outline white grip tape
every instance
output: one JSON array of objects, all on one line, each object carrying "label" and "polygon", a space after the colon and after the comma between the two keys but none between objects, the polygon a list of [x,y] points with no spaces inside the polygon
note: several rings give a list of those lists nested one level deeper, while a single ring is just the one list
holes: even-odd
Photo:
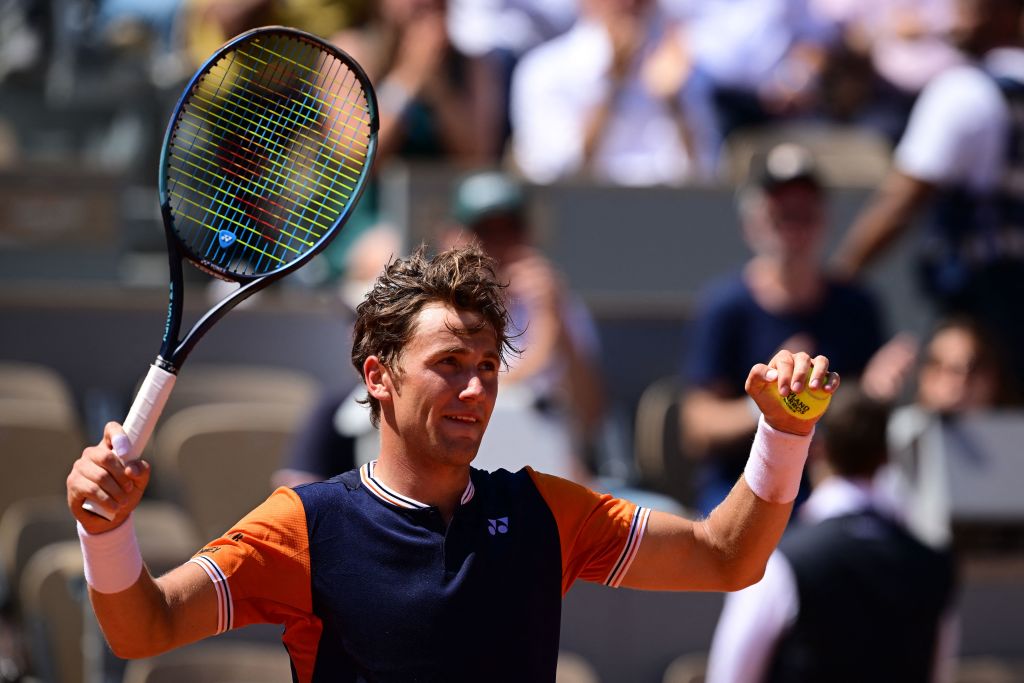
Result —
[{"label": "white grip tape", "polygon": [[131,442],[131,451],[120,458],[126,463],[136,460],[140,457],[164,408],[176,380],[176,375],[152,364],[123,424],[125,433]]},{"label": "white grip tape", "polygon": [[[119,456],[123,463],[128,463],[139,459],[150,437],[175,383],[176,375],[160,368],[152,364],[123,424],[124,430],[132,445],[128,453]],[[112,521],[114,517],[114,513],[93,500],[86,500],[83,504],[84,509]]]},{"label": "white grip tape", "polygon": [[744,472],[744,477],[751,490],[762,500],[773,503],[789,503],[796,498],[813,433],[803,436],[792,434],[774,429],[767,423],[762,415],[759,419],[758,426]]}]

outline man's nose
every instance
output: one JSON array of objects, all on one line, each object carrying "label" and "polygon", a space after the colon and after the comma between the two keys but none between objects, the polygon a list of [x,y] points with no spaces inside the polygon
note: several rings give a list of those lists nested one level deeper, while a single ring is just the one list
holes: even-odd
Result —
[{"label": "man's nose", "polygon": [[479,376],[474,374],[470,376],[466,386],[459,395],[464,400],[475,400],[483,396],[485,392],[485,388],[483,383]]}]

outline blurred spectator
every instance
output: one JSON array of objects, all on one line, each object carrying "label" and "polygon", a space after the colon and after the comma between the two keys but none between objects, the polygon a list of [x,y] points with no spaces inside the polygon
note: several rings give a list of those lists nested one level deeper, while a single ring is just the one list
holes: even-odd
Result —
[{"label": "blurred spectator", "polygon": [[477,56],[496,51],[506,52],[518,57],[530,49],[568,30],[577,17],[579,0],[449,0],[449,31],[453,44],[464,54]]},{"label": "blurred spectator", "polygon": [[948,478],[941,448],[934,440],[939,424],[962,414],[1008,407],[1016,404],[1018,396],[1013,376],[1005,371],[1007,354],[990,333],[976,321],[964,316],[957,316],[940,321],[921,354],[913,403],[895,410],[890,422],[889,439],[893,462],[886,472],[886,483],[895,498],[903,501],[908,525],[919,538],[936,547],[946,547],[952,539]]},{"label": "blurred spectator", "polygon": [[497,144],[493,138],[501,128],[493,122],[480,120],[480,115],[499,116],[482,101],[490,93],[471,87],[468,60],[455,50],[448,38],[447,0],[383,0],[375,5],[370,22],[343,31],[336,36],[337,43],[363,66],[376,87],[381,119],[378,165],[394,155],[406,158],[448,160],[465,166],[492,161]]},{"label": "blurred spectator", "polygon": [[[812,10],[840,28],[843,39],[825,75],[830,98],[838,97],[848,100],[841,104],[847,120],[869,126],[885,134],[888,139],[896,141],[902,133],[912,105],[921,89],[934,77],[948,68],[963,62],[963,56],[952,43],[949,36],[953,23],[953,0],[811,0]],[[855,77],[850,75],[850,66],[857,67]]]},{"label": "blurred spectator", "polygon": [[708,683],[757,683],[762,681],[897,682],[945,681],[951,671],[957,634],[953,605],[955,581],[953,556],[926,547],[907,532],[873,484],[873,477],[887,459],[885,439],[888,409],[852,387],[843,385],[819,425],[818,443],[809,465],[815,485],[813,493],[799,513],[799,525],[788,532],[769,561],[762,581],[746,589],[728,596],[713,640],[706,679]]},{"label": "blurred spectator", "polygon": [[47,40],[51,38],[47,33],[46,27],[53,22],[49,15],[49,10],[44,3],[31,0],[4,0],[0,5],[0,83],[4,82],[10,75],[26,72],[36,67],[43,59]]},{"label": "blurred spectator", "polygon": [[512,144],[514,162],[529,180],[546,184],[566,177],[583,176],[624,185],[676,184],[713,177],[719,143],[706,81],[691,67],[678,25],[668,21],[652,0],[582,0],[580,18],[567,33],[544,44],[527,54],[514,71],[511,96]]},{"label": "blurred spectator", "polygon": [[522,350],[521,357],[510,359],[508,372],[502,375],[499,404],[512,394],[512,387],[519,386],[533,396],[537,409],[567,416],[578,457],[586,454],[605,417],[605,397],[599,362],[599,344],[595,323],[581,300],[569,291],[560,273],[533,245],[527,213],[527,198],[523,186],[504,173],[493,171],[471,173],[459,181],[454,193],[451,214],[463,231],[462,238],[478,239],[484,250],[498,262],[500,280],[508,283],[507,297],[511,318],[516,328],[522,332],[516,343]]},{"label": "blurred spectator", "polygon": [[[97,4],[97,24],[112,45],[124,45],[135,40],[153,40],[159,52],[166,53],[176,49],[175,22],[181,13],[184,0],[100,0]],[[139,38],[134,37],[140,32],[150,35]]]},{"label": "blurred spectator", "polygon": [[812,113],[817,104],[817,87],[831,47],[837,36],[835,28],[817,17],[810,11],[807,0],[671,0],[676,16],[688,16],[686,39],[689,57],[696,69],[707,74],[712,81],[719,128],[726,139],[735,130]]},{"label": "blurred spectator", "polygon": [[[335,40],[338,33],[347,27],[366,22],[371,4],[368,0],[181,0],[182,4],[179,32],[194,67],[200,64],[221,45],[232,37],[252,28],[268,25],[286,25],[312,32],[329,40]],[[125,0],[108,0],[114,2]]]},{"label": "blurred spectator", "polygon": [[[856,277],[928,207],[932,209],[920,251],[920,267],[924,288],[941,313],[967,312],[986,323],[1003,338],[1008,349],[1024,347],[1024,316],[1020,316],[1020,303],[1024,298],[1024,200],[1018,179],[1024,163],[1019,137],[1024,131],[1020,109],[1024,104],[1024,49],[1020,49],[1021,5],[1017,0],[958,0],[954,37],[970,63],[947,70],[928,84],[915,105],[906,131],[897,148],[893,170],[847,234],[835,258],[835,269],[841,277]],[[1012,369],[1019,381],[1024,377],[1024,360],[1016,353]]]},{"label": "blurred spectator", "polygon": [[976,321],[964,316],[959,316],[940,321],[925,349],[921,360],[915,404],[922,409],[940,415],[951,415],[959,413],[1007,406],[1013,403],[1016,393],[1012,377],[1005,372],[1006,353],[993,340],[993,335]]},{"label": "blurred spectator", "polygon": [[307,30],[331,40],[362,65],[375,85],[380,109],[380,125],[377,165],[396,155],[406,158],[448,160],[464,164],[478,164],[492,160],[497,144],[484,135],[496,136],[499,126],[478,119],[483,113],[499,116],[479,100],[488,96],[487,90],[476,90],[470,85],[467,60],[451,46],[448,36],[447,0],[382,0],[373,4],[362,0],[186,0],[191,3],[185,14],[190,50],[196,60],[202,60],[226,38],[258,25],[284,24]]},{"label": "blurred spectator", "polygon": [[[829,356],[830,366],[849,379],[862,374],[883,341],[879,310],[874,299],[861,288],[831,281],[821,268],[808,267],[819,262],[826,228],[826,195],[814,161],[807,149],[785,142],[754,158],[749,181],[740,193],[739,204],[743,234],[754,255],[741,271],[718,279],[704,291],[696,317],[686,373],[687,389],[681,408],[682,429],[688,455],[699,459],[697,506],[705,515],[726,496],[741,472],[758,419],[746,397],[738,390],[756,359],[772,356],[780,347]],[[901,372],[898,362],[876,365],[880,372]]]},{"label": "blurred spectator", "polygon": [[578,12],[578,0],[449,0],[448,28],[452,45],[469,59],[469,86],[480,95],[473,98],[473,105],[485,107],[484,111],[470,114],[474,119],[498,129],[483,132],[484,139],[494,141],[493,157],[495,161],[502,155],[510,130],[508,112],[512,70],[524,53],[540,44],[565,32],[575,22]]}]

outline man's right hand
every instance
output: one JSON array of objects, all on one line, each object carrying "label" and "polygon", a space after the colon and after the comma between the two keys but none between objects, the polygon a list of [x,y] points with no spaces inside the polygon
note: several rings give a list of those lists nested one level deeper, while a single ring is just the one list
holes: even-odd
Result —
[{"label": "man's right hand", "polygon": [[[74,464],[66,482],[68,506],[74,516],[90,534],[102,533],[118,527],[137,506],[149,481],[150,467],[144,460],[137,460],[126,465],[119,459],[118,454],[127,454],[130,449],[130,443],[120,424],[111,421],[105,427],[103,437],[99,443],[84,450],[81,456]],[[87,499],[115,514],[111,521],[82,508]]]}]

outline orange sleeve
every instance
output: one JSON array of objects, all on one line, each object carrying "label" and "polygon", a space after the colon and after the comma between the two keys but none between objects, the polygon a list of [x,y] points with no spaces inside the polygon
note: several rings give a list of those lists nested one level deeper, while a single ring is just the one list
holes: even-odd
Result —
[{"label": "orange sleeve", "polygon": [[625,500],[615,498],[607,494],[600,494],[573,482],[527,468],[528,472],[555,519],[559,532],[562,560],[562,591],[564,595],[577,578],[615,587],[619,586],[638,550],[645,530],[650,511]]},{"label": "orange sleeve", "polygon": [[218,633],[254,623],[276,623],[286,625],[285,641],[294,663],[313,662],[321,628],[319,620],[313,616],[309,548],[305,510],[297,494],[289,488],[279,488],[263,503],[247,515],[226,533],[197,552],[191,561],[203,568],[216,587],[218,596]]}]

